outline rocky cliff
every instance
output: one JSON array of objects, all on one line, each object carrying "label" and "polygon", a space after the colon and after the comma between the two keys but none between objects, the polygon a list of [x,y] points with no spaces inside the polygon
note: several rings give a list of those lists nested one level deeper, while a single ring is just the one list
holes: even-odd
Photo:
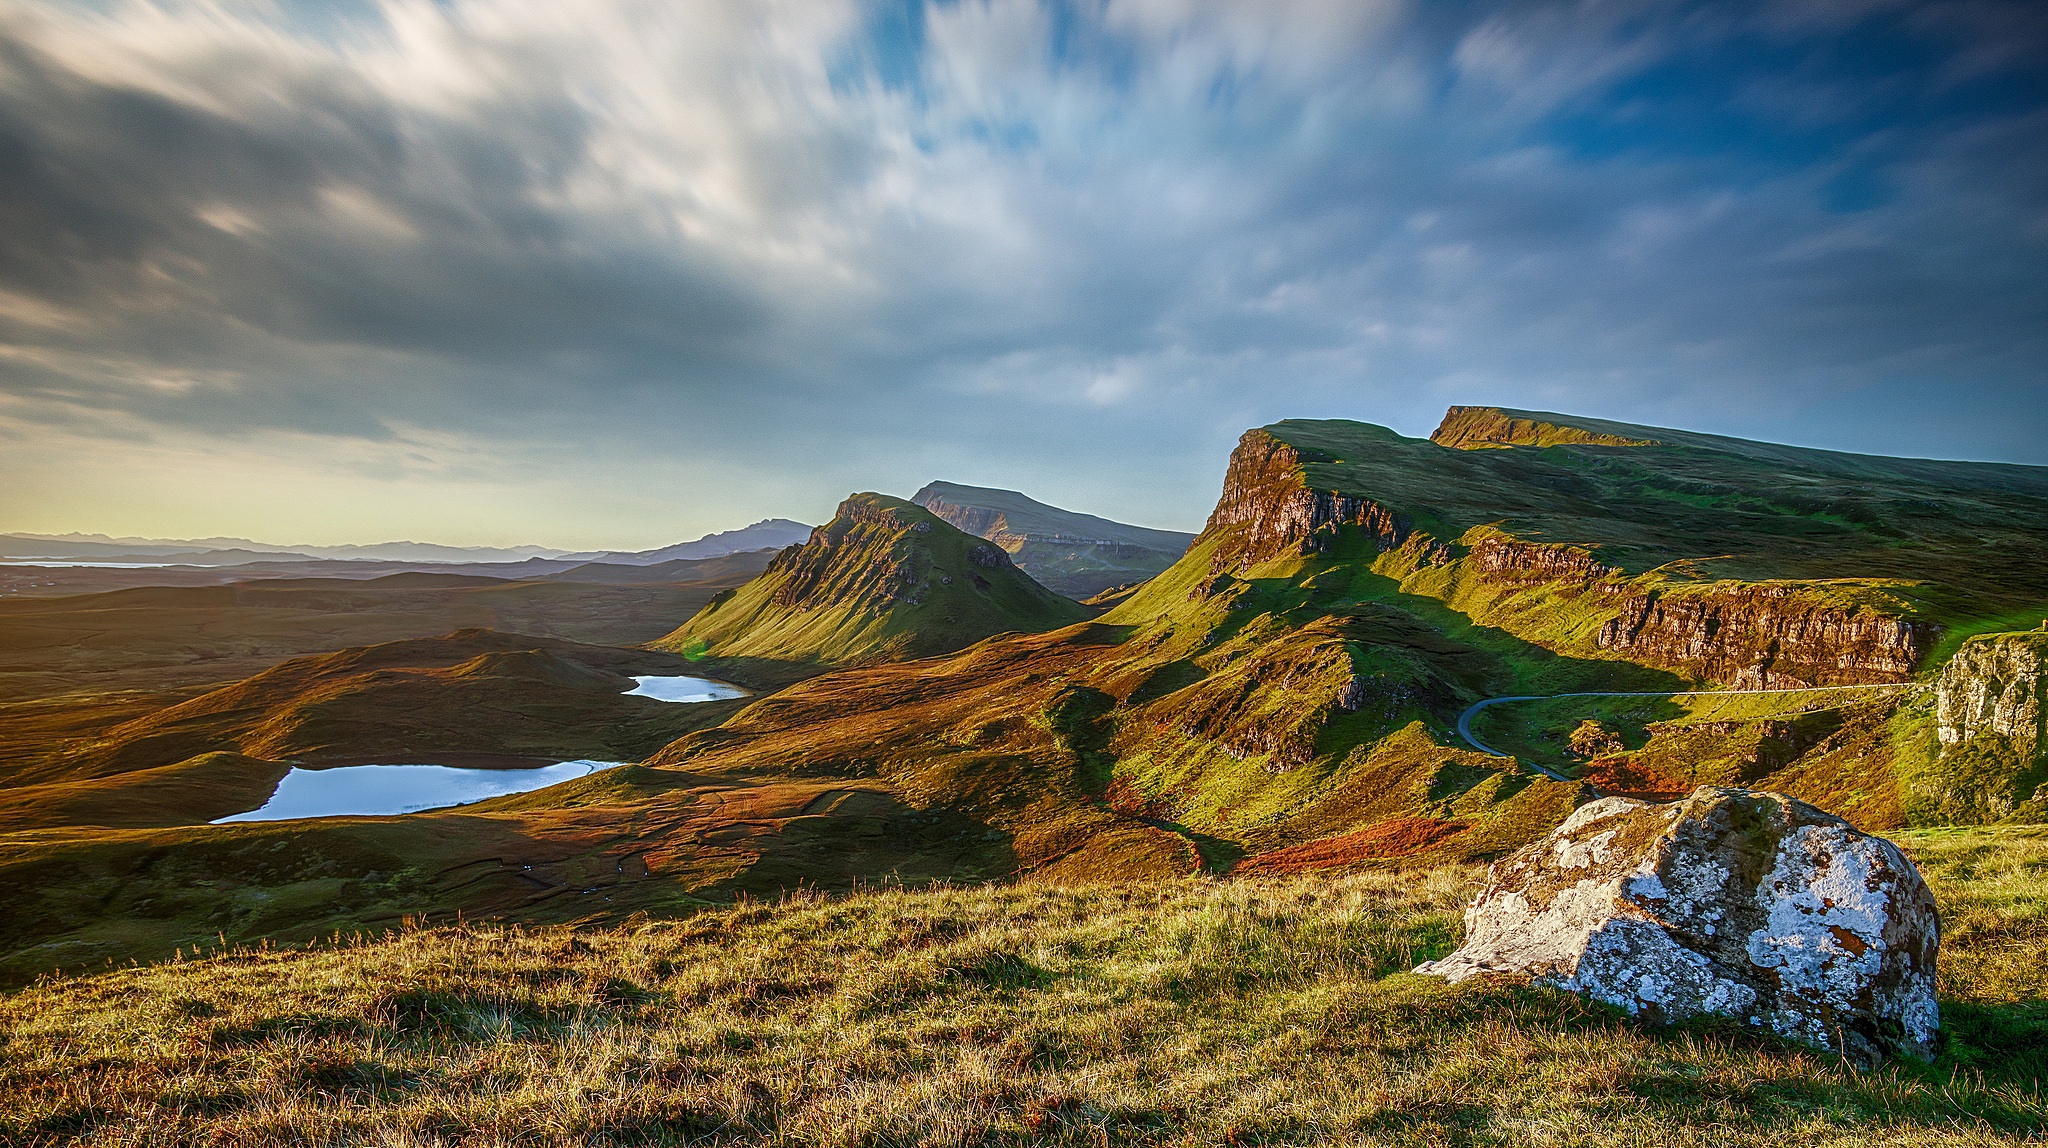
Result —
[{"label": "rocky cliff", "polygon": [[1676,592],[1651,591],[1626,596],[1617,615],[1601,626],[1596,640],[1599,648],[1623,653],[1635,660],[1740,689],[1776,689],[1815,685],[1871,684],[1900,681],[1909,676],[1937,634],[1933,626],[1876,611],[1830,603],[1795,585],[1716,583],[1703,588],[1685,587]]},{"label": "rocky cliff", "polygon": [[1479,449],[1513,446],[1537,446],[1578,445],[1640,447],[1662,445],[1658,440],[1559,424],[1544,417],[1526,412],[1511,412],[1492,407],[1452,406],[1430,438],[1439,445],[1460,449]]},{"label": "rocky cliff", "polygon": [[1945,755],[1981,738],[2000,738],[2017,768],[2031,768],[2048,755],[2048,670],[2048,631],[1980,635],[1965,642],[1944,668],[1937,685],[1937,737]]},{"label": "rocky cliff", "polygon": [[[1606,654],[1739,689],[1893,682],[1909,676],[1938,633],[1933,623],[1903,616],[1903,606],[1879,593],[1856,594],[1799,582],[1689,581],[1662,569],[1635,574],[1574,540],[1536,541],[1513,533],[1514,513],[1569,483],[1548,471],[1532,471],[1523,481],[1495,483],[1493,523],[1471,526],[1453,538],[1432,532],[1448,527],[1434,493],[1470,483],[1472,454],[1504,454],[1510,446],[1554,439],[1581,445],[1647,445],[1649,440],[1561,428],[1480,408],[1456,408],[1446,420],[1454,442],[1495,444],[1497,451],[1448,450],[1426,443],[1417,449],[1377,428],[1349,443],[1336,438],[1327,424],[1311,424],[1315,437],[1299,435],[1289,423],[1247,432],[1231,458],[1218,502],[1198,543],[1212,543],[1207,568],[1213,575],[1236,575],[1271,558],[1333,553],[1346,536],[1370,540],[1380,552],[1399,551],[1398,561],[1377,565],[1410,592],[1442,597],[1477,620],[1558,652],[1583,656]],[[1376,456],[1409,454],[1397,477]],[[1386,494],[1373,493],[1370,480],[1383,476]]]},{"label": "rocky cliff", "polygon": [[1385,549],[1398,548],[1413,531],[1409,521],[1373,499],[1311,487],[1305,472],[1305,463],[1328,460],[1326,455],[1288,443],[1265,428],[1246,432],[1230,459],[1219,499],[1198,541],[1221,540],[1209,563],[1212,570],[1241,569],[1283,554],[1314,554],[1333,547],[1344,528],[1354,528]]}]

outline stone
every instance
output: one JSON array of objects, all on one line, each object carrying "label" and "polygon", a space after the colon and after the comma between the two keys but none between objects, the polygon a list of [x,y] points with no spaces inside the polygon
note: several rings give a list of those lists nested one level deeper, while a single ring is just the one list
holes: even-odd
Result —
[{"label": "stone", "polygon": [[1937,682],[1937,737],[1945,755],[1987,734],[2003,739],[2016,767],[2024,770],[2048,759],[2048,636],[2038,631],[1980,635],[1965,641],[1944,668]]},{"label": "stone", "polygon": [[1939,924],[1933,897],[1912,862],[1891,842],[1860,832],[1847,822],[1782,794],[1704,785],[1682,800],[1660,805],[1611,796],[1583,805],[1549,836],[1493,865],[1487,885],[1466,912],[1466,941],[1458,950],[1415,971],[1458,981],[1481,974],[1515,975],[1585,994],[1657,1023],[1715,1014],[1870,1065],[1896,1054],[1930,1058],[1940,1020],[1934,987]]}]

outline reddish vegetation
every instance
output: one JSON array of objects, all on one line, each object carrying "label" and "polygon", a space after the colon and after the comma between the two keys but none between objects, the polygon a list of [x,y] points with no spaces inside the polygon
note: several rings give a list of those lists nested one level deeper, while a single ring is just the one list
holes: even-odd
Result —
[{"label": "reddish vegetation", "polygon": [[1296,873],[1313,870],[1336,868],[1362,862],[1408,856],[1462,833],[1468,827],[1465,822],[1418,818],[1399,818],[1380,823],[1360,831],[1281,849],[1245,860],[1236,867],[1234,873]]},{"label": "reddish vegetation", "polygon": [[1690,787],[1651,769],[1639,765],[1624,757],[1605,757],[1590,762],[1581,770],[1580,778],[1604,795],[1623,796],[1652,801],[1671,801],[1690,793]]},{"label": "reddish vegetation", "polygon": [[1146,794],[1124,777],[1112,777],[1103,797],[1104,804],[1117,813],[1147,821],[1171,820],[1174,810],[1162,799]]}]

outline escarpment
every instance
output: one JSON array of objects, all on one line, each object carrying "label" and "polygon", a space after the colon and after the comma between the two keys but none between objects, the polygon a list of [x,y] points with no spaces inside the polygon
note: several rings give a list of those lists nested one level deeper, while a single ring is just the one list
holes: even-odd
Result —
[{"label": "escarpment", "polygon": [[[1673,490],[1688,498],[1707,468],[1751,481],[1753,464],[1614,424],[1570,425],[1560,417],[1482,408],[1453,408],[1433,441],[1405,439],[1382,428],[1332,423],[1283,423],[1246,433],[1231,458],[1221,494],[1199,542],[1208,544],[1207,579],[1191,595],[1237,607],[1238,580],[1250,567],[1281,557],[1340,557],[1346,538],[1376,547],[1373,571],[1399,581],[1402,591],[1440,598],[1474,620],[1567,656],[1616,658],[1739,689],[1881,684],[1910,677],[1940,631],[1852,565],[1823,579],[1754,577],[1772,569],[1784,522],[1764,518],[1745,539],[1710,536],[1713,543],[1743,542],[1749,550],[1732,558],[1682,549],[1690,539],[1662,503]],[[1746,577],[1701,578],[1723,560],[1737,563]],[[1666,479],[1656,466],[1690,477]],[[1830,522],[1800,530],[1840,530]],[[1748,500],[1773,496],[1762,486]]]},{"label": "escarpment", "polygon": [[1620,613],[1602,626],[1596,640],[1600,648],[1626,654],[1632,659],[1740,689],[1777,689],[1807,686],[1875,684],[1901,681],[1909,676],[1937,634],[1933,625],[1875,611],[1817,602],[1794,586],[1737,583],[1714,586],[1702,592],[1644,592],[1624,599]]},{"label": "escarpment", "polygon": [[1320,460],[1264,430],[1247,431],[1231,457],[1220,498],[1196,544],[1221,535],[1226,539],[1211,558],[1211,570],[1241,569],[1286,553],[1310,554],[1329,549],[1338,540],[1340,527],[1355,527],[1385,549],[1397,548],[1408,539],[1412,528],[1406,520],[1376,500],[1310,487],[1303,470],[1305,462]]}]

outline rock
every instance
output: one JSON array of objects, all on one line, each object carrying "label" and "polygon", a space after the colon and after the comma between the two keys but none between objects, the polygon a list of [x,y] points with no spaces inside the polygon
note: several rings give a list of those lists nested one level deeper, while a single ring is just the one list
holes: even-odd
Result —
[{"label": "rock", "polygon": [[1626,597],[1617,615],[1603,624],[1594,641],[1600,648],[1625,653],[1629,658],[1744,689],[1800,688],[1804,686],[1879,684],[1906,680],[1937,635],[1935,626],[1862,607],[1844,607],[1798,585],[1724,583],[1680,593],[1649,591]]},{"label": "rock", "polygon": [[1460,950],[1415,970],[1456,981],[1485,973],[1514,974],[1580,992],[1658,1023],[1717,1013],[1868,1065],[1894,1054],[1930,1057],[1939,1021],[1934,981],[1939,927],[1934,899],[1912,863],[1891,842],[1861,833],[1845,821],[1780,794],[1705,785],[1680,801],[1659,805],[1611,796],[1582,806],[1548,837],[1497,863],[1466,915],[1467,938]]},{"label": "rock", "polygon": [[1937,735],[1944,754],[1950,752],[1986,734],[2004,739],[2017,767],[2026,768],[2048,757],[2048,753],[2048,672],[2048,636],[2037,631],[1975,636],[1964,643],[1943,669],[1937,683]]}]

